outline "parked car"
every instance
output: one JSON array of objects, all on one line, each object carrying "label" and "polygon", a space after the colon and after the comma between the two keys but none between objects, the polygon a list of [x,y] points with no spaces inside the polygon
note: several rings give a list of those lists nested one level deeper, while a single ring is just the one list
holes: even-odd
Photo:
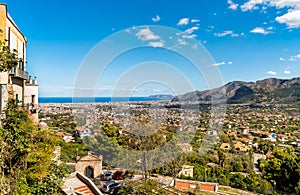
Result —
[{"label": "parked car", "polygon": [[112,180],[113,176],[112,172],[111,171],[107,171],[104,173],[103,180],[108,181]]},{"label": "parked car", "polygon": [[115,191],[120,189],[121,188],[121,184],[118,182],[117,182],[112,181],[108,182],[105,184],[103,186],[100,190],[103,192],[107,193]]},{"label": "parked car", "polygon": [[124,172],[121,170],[116,171],[113,175],[113,179],[116,180],[122,180]]}]

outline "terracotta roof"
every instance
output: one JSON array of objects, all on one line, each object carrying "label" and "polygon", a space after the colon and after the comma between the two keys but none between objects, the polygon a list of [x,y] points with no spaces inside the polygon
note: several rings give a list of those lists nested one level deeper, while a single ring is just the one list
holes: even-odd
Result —
[{"label": "terracotta roof", "polygon": [[259,130],[252,130],[254,131],[250,131],[256,134],[266,135],[270,135],[273,134],[265,131]]},{"label": "terracotta roof", "polygon": [[84,195],[94,195],[94,194],[87,185],[82,185],[84,186],[81,186],[74,188],[75,192],[78,192]]},{"label": "terracotta roof", "polygon": [[226,134],[231,137],[236,136],[236,133],[234,132],[229,132],[231,133]]},{"label": "terracotta roof", "polygon": [[207,166],[214,167],[218,167],[219,165],[215,163],[208,163]]},{"label": "terracotta roof", "polygon": [[62,136],[61,137],[68,135],[72,135],[71,134],[64,132],[58,132],[54,135],[58,136]]},{"label": "terracotta roof", "polygon": [[99,129],[94,129],[93,132],[96,133],[100,133],[102,131]]},{"label": "terracotta roof", "polygon": [[277,134],[278,137],[287,138],[289,136],[282,134]]},{"label": "terracotta roof", "polygon": [[75,130],[80,131],[87,130],[87,128],[83,127],[76,127]]}]

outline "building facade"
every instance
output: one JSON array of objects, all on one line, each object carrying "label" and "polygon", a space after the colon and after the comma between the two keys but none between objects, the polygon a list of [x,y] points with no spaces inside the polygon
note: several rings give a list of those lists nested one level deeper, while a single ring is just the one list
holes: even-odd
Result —
[{"label": "building facade", "polygon": [[97,156],[89,152],[88,155],[81,157],[78,158],[77,161],[75,165],[75,172],[81,173],[82,174],[89,178],[95,178],[100,177],[101,174],[103,174],[102,167],[102,156]]},{"label": "building facade", "polygon": [[9,98],[13,98],[19,100],[19,105],[29,112],[29,115],[34,122],[38,122],[38,85],[36,77],[32,78],[25,69],[27,69],[26,50],[27,42],[26,38],[22,33],[7,11],[7,5],[0,2],[0,27],[1,31],[0,36],[0,41],[5,42],[11,51],[16,50],[19,61],[18,66],[14,68],[7,72],[0,72],[0,111],[2,112],[6,105]]}]

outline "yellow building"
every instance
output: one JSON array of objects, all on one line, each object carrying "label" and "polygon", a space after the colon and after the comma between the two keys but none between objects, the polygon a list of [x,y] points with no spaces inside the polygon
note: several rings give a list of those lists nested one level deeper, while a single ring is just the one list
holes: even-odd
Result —
[{"label": "yellow building", "polygon": [[7,7],[4,3],[0,3],[0,28],[2,32],[0,35],[0,40],[8,45],[11,51],[16,50],[19,61],[18,66],[14,68],[7,72],[0,72],[0,108],[1,112],[5,107],[8,99],[13,98],[19,100],[21,106],[26,109],[29,113],[34,122],[38,122],[37,104],[38,106],[38,86],[36,77],[33,79],[29,76],[26,70],[27,66],[26,54],[26,48],[27,42],[26,38],[22,33],[7,11]]}]

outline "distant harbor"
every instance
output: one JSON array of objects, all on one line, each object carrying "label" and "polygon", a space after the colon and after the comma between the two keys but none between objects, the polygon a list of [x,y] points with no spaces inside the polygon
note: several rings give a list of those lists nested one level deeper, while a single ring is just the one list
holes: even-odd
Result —
[{"label": "distant harbor", "polygon": [[155,101],[164,100],[163,98],[151,97],[39,97],[39,103],[43,104],[56,103],[62,104],[64,103],[68,104],[75,103],[102,103],[109,102],[139,102],[144,101],[142,102],[151,101]]}]

